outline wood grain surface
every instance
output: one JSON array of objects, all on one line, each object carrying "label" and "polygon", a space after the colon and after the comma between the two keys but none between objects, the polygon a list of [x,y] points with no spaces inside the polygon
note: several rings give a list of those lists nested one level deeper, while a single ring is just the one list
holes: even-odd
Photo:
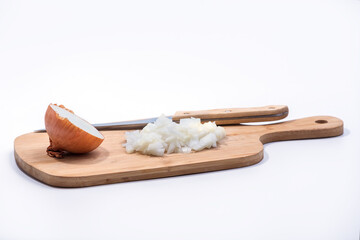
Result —
[{"label": "wood grain surface", "polygon": [[14,144],[14,153],[17,164],[27,174],[49,185],[61,187],[81,187],[165,177],[227,169],[247,166],[255,164],[261,161],[263,157],[263,143],[285,140],[330,137],[341,135],[343,131],[343,123],[340,119],[329,116],[316,116],[273,124],[263,125],[236,125],[224,127],[227,135],[220,143],[217,148],[208,149],[203,151],[186,154],[179,153],[166,155],[162,157],[155,157],[143,155],[138,153],[128,154],[122,145],[125,141],[124,136],[125,131],[121,130],[115,131],[102,131],[105,139],[101,146],[89,154],[69,155],[62,159],[57,159],[47,156],[46,149],[49,143],[47,133],[30,133],[22,135],[16,138]]},{"label": "wood grain surface", "polygon": [[208,110],[190,111],[177,111],[172,118],[173,121],[178,121],[183,118],[191,118],[189,117],[200,118],[203,122],[210,121],[215,121],[219,125],[227,125],[243,123],[273,121],[282,119],[288,116],[289,110],[286,105],[269,105],[261,107],[237,108],[215,109]]}]

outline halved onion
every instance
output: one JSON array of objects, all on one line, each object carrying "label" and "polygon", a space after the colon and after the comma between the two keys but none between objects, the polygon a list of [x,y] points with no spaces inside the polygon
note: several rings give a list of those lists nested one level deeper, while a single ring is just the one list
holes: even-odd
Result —
[{"label": "halved onion", "polygon": [[50,141],[50,145],[47,150],[48,155],[52,157],[62,158],[64,155],[64,151],[72,153],[86,153],[95,149],[103,142],[104,138],[102,134],[94,127],[89,123],[76,115],[70,110],[66,108],[62,105],[50,104],[45,115],[45,125]]}]

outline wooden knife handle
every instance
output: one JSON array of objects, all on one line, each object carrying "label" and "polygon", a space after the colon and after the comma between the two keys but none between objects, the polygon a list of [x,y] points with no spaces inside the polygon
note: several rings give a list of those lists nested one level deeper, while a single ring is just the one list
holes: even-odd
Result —
[{"label": "wooden knife handle", "polygon": [[237,108],[215,109],[211,110],[191,111],[177,111],[173,117],[173,121],[178,121],[183,118],[191,118],[189,117],[200,118],[204,122],[211,121],[215,121],[219,125],[224,125],[254,122],[272,121],[282,119],[287,116],[289,111],[287,106],[283,105],[270,105],[262,107],[242,108]]}]

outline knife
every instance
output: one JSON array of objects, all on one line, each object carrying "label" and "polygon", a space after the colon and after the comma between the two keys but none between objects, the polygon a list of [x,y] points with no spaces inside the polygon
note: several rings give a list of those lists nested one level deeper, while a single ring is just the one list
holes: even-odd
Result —
[{"label": "knife", "polygon": [[[190,111],[178,111],[172,116],[167,116],[167,118],[171,119],[175,122],[179,122],[182,118],[190,118],[192,117],[201,119],[201,122],[205,122],[212,121],[219,125],[230,125],[244,123],[254,122],[273,121],[282,119],[288,116],[289,111],[287,105],[271,105],[262,107],[241,108],[237,108],[215,109],[210,110]],[[96,129],[104,131],[105,130],[121,130],[140,129],[144,127],[149,123],[155,122],[157,118],[149,118],[147,119],[133,120],[129,121],[115,122],[95,124],[92,124]],[[44,129],[36,130],[33,132],[46,132],[45,128]]]}]

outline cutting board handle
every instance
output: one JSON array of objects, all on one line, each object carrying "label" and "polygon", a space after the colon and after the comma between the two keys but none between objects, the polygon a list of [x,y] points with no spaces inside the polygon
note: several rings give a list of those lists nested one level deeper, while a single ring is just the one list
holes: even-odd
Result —
[{"label": "cutting board handle", "polygon": [[286,140],[318,138],[331,137],[338,136],[343,134],[343,121],[338,118],[330,116],[315,116],[311,117],[288,121],[274,124],[264,125],[265,133],[260,136],[260,141],[264,144],[270,142]]},{"label": "cutting board handle", "polygon": [[214,109],[210,110],[188,111],[177,111],[172,118],[173,121],[178,121],[183,118],[191,118],[189,117],[200,118],[204,122],[211,121],[215,121],[219,125],[226,125],[243,123],[254,122],[273,121],[282,119],[288,116],[289,108],[285,105],[270,105],[268,106],[259,107],[241,108],[234,108]]}]

